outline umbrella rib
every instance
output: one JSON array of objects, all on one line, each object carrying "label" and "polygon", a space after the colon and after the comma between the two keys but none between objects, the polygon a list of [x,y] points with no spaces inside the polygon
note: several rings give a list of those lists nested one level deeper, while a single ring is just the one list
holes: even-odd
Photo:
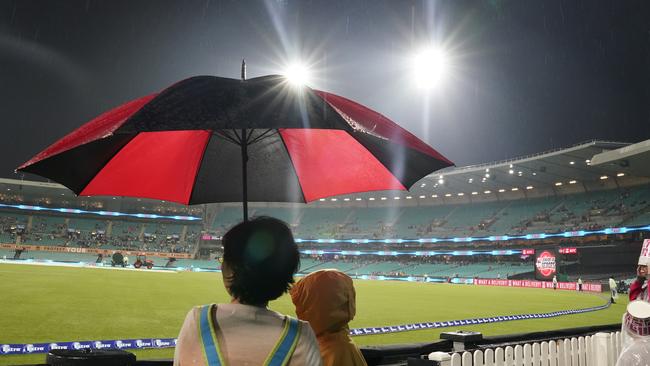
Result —
[{"label": "umbrella rib", "polygon": [[278,132],[274,129],[268,129],[256,137],[252,140],[247,143],[250,145],[251,145],[263,139],[264,138],[272,136],[273,131],[274,132]]},{"label": "umbrella rib", "polygon": [[[227,133],[221,130],[220,130],[213,131],[222,137],[227,140],[235,144],[235,145],[239,145],[242,143],[231,136]],[[238,134],[237,137],[239,137]]]}]

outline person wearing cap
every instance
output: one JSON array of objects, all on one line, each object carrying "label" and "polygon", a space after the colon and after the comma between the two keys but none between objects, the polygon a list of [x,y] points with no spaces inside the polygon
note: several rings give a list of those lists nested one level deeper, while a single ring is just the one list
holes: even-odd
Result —
[{"label": "person wearing cap", "polygon": [[647,283],[648,269],[647,262],[640,260],[637,269],[637,278],[631,283],[629,291],[629,301],[640,300],[650,302],[650,297],[648,292]]},{"label": "person wearing cap", "polygon": [[314,272],[306,276],[295,285],[290,291],[293,303],[296,307],[296,313],[299,319],[308,321],[315,333],[318,341],[324,366],[367,366],[361,353],[350,337],[348,323],[354,318],[356,310],[355,292],[352,279],[342,272],[334,269],[327,269]]}]

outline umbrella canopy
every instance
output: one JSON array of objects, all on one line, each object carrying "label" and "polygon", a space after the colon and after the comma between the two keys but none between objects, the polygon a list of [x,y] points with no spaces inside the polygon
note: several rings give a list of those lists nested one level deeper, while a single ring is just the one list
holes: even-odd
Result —
[{"label": "umbrella canopy", "polygon": [[272,202],[308,202],[329,196],[377,190],[404,190],[431,172],[452,165],[450,161],[419,139],[384,116],[346,98],[306,87],[296,88],[288,85],[284,76],[270,76],[241,80],[207,76],[197,76],[179,82],[160,92],[131,101],[101,115],[65,136],[21,166],[17,170],[37,174],[63,184],[77,194],[85,196],[105,195],[150,198],[189,204],[220,202],[239,202],[246,193],[245,200]]}]

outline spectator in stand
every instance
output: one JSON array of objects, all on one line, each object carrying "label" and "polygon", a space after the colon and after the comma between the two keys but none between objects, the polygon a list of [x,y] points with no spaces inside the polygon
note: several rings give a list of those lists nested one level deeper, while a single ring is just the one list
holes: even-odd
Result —
[{"label": "spectator in stand", "polygon": [[278,298],[289,289],[300,262],[298,249],[288,226],[282,221],[268,217],[260,217],[236,225],[225,234],[222,240],[224,249],[222,269],[224,285],[232,300],[227,304],[214,304],[195,307],[188,314],[179,334],[173,365],[196,365],[200,366],[225,365],[286,365],[290,366],[313,365],[317,366],[322,364],[317,342],[313,331],[308,323],[271,311],[267,306],[270,301]]},{"label": "spectator in stand", "polygon": [[365,361],[359,350],[350,337],[348,323],[354,318],[356,310],[355,291],[352,279],[344,273],[334,269],[327,269],[314,272],[306,276],[295,285],[291,291],[292,300],[296,308],[296,313],[301,320],[308,321],[316,334],[324,366],[366,366]]},{"label": "spectator in stand", "polygon": [[629,301],[642,300],[650,302],[650,298],[649,293],[647,286],[648,266],[643,262],[638,265],[637,270],[637,277],[635,281],[630,285],[629,294]]}]

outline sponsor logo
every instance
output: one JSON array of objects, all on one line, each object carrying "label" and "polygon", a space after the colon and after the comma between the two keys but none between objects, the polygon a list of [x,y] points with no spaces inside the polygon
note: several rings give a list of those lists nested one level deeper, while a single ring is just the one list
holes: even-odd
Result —
[{"label": "sponsor logo", "polygon": [[74,342],[73,341],[72,347],[73,349],[78,350],[83,349],[87,349],[91,348],[91,345],[86,343]]},{"label": "sponsor logo", "polygon": [[125,341],[119,340],[117,341],[116,342],[116,346],[121,349],[124,348],[133,348],[133,344],[134,343]]},{"label": "sponsor logo", "polygon": [[152,340],[141,340],[139,339],[135,341],[135,343],[137,348],[141,348],[152,347],[153,345],[154,344],[150,341]]},{"label": "sponsor logo", "polygon": [[18,352],[22,352],[22,349],[20,348],[10,346],[12,345],[4,344],[6,345],[2,345],[2,349],[1,347],[2,353],[6,354]]},{"label": "sponsor logo", "polygon": [[66,345],[60,345],[56,343],[51,343],[49,346],[49,350],[67,350],[69,347]]},{"label": "sponsor logo", "polygon": [[172,345],[172,341],[168,340],[161,339],[157,339],[153,341],[156,347],[171,347]]},{"label": "sponsor logo", "polygon": [[536,259],[536,267],[539,272],[542,276],[547,277],[551,276],[552,274],[556,272],[556,258],[551,252],[547,251],[543,251]]},{"label": "sponsor logo", "polygon": [[105,343],[101,341],[95,341],[94,344],[94,348],[97,349],[106,349],[111,348],[114,346],[110,343]]},{"label": "sponsor logo", "polygon": [[46,350],[44,346],[39,345],[27,344],[22,351],[28,353],[39,352],[43,352]]}]

